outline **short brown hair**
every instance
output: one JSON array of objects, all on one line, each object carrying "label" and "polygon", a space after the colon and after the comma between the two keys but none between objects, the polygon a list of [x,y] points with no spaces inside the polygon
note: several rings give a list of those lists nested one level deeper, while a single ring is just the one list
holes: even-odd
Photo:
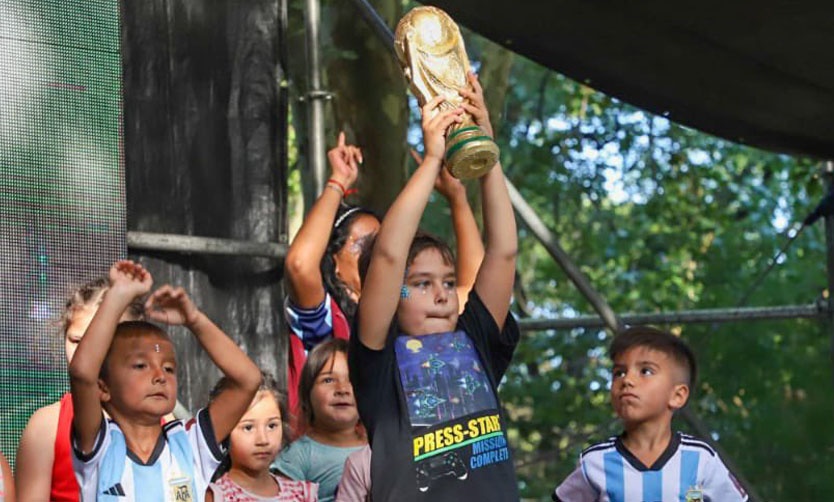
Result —
[{"label": "short brown hair", "polygon": [[671,357],[680,368],[684,370],[686,377],[686,381],[691,393],[697,380],[697,364],[694,354],[687,344],[680,338],[666,331],[650,326],[634,326],[623,330],[615,337],[610,346],[609,351],[610,360],[614,361],[618,356],[635,347],[644,347],[664,353]]},{"label": "short brown hair", "polygon": [[[73,319],[73,317],[78,310],[86,306],[96,306],[100,304],[103,298],[104,293],[109,289],[109,280],[105,277],[99,277],[82,285],[74,290],[70,295],[65,303],[64,308],[58,321],[61,331],[62,337],[66,337],[66,332]],[[128,320],[139,320],[143,319],[144,308],[141,302],[134,300],[127,308],[124,315]]]},{"label": "short brown hair", "polygon": [[444,263],[454,267],[455,263],[454,253],[447,243],[438,237],[427,232],[418,231],[411,243],[407,257],[406,266],[409,267],[420,253],[428,249],[435,249],[440,253]]},{"label": "short brown hair", "polygon": [[[410,245],[406,263],[406,271],[420,253],[428,249],[435,249],[440,253],[444,263],[453,267],[455,266],[455,257],[453,251],[447,243],[435,235],[422,231],[418,231],[415,236]],[[360,281],[364,285],[365,278],[368,270],[375,242],[376,236],[364,244],[359,260],[359,265]]]}]

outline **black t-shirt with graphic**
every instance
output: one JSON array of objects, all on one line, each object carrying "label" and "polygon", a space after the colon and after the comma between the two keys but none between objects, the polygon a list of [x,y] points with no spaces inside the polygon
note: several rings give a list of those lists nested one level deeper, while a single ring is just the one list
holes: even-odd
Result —
[{"label": "black t-shirt with graphic", "polygon": [[519,331],[515,320],[509,314],[501,331],[477,294],[472,292],[454,332],[413,337],[398,334],[396,322],[392,324],[385,347],[378,351],[364,347],[357,336],[351,337],[349,360],[351,376],[360,415],[368,431],[372,450],[372,500],[430,501],[434,502],[470,500],[507,502],[518,499],[517,482],[506,434],[506,424],[498,402],[496,388],[507,368],[519,339]]}]

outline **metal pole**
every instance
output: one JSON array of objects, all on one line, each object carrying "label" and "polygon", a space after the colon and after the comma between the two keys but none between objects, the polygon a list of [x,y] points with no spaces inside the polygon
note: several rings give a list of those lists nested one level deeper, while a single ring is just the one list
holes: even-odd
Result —
[{"label": "metal pole", "polygon": [[307,132],[309,179],[305,187],[305,208],[309,209],[315,199],[323,188],[325,180],[325,164],[324,117],[324,100],[329,99],[330,95],[321,89],[321,78],[319,40],[320,14],[320,5],[318,0],[306,0],[305,18],[308,78],[308,91],[305,97],[307,108],[308,123]]},{"label": "metal pole", "polygon": [[[828,326],[831,331],[831,343],[830,356],[832,363],[832,372],[834,372],[834,310],[834,277],[834,214],[825,214],[825,230],[826,246],[827,268],[827,284]],[[823,178],[826,188],[830,192],[834,187],[834,162],[828,161],[823,164]]]},{"label": "metal pole", "polygon": [[394,34],[390,28],[367,0],[352,0],[360,14],[367,24],[373,29],[384,45],[392,54],[396,59],[396,54],[394,48]]},{"label": "metal pole", "polygon": [[620,324],[613,310],[599,293],[597,293],[587,278],[573,262],[535,212],[524,199],[511,182],[507,179],[507,186],[512,204],[521,220],[547,250],[577,288],[588,300],[600,316],[605,326],[613,332],[617,331]]},{"label": "metal pole", "polygon": [[[278,200],[287,201],[287,179],[289,175],[289,119],[290,101],[289,78],[288,23],[288,0],[278,0],[278,35],[277,39],[278,45],[279,68],[278,95],[278,121],[277,130],[278,140],[282,142],[278,159],[278,168],[283,177]],[[285,243],[289,241],[288,230],[288,216],[285,210],[279,223],[279,241]]]},{"label": "metal pole", "polygon": [[[807,318],[818,318],[828,314],[830,307],[828,302],[821,302],[804,305],[790,305],[767,307],[724,308],[690,310],[655,313],[626,313],[618,315],[618,319],[625,325],[656,324],[689,324],[706,323]],[[606,328],[604,321],[597,316],[586,315],[577,317],[538,319],[523,319],[518,322],[521,331],[529,331],[555,329],[593,328]]]},{"label": "metal pole", "polygon": [[215,254],[265,257],[283,260],[286,254],[287,247],[285,244],[270,242],[265,243],[248,241],[169,234],[138,232],[127,232],[127,247],[133,251],[138,250],[161,251],[185,253]]}]

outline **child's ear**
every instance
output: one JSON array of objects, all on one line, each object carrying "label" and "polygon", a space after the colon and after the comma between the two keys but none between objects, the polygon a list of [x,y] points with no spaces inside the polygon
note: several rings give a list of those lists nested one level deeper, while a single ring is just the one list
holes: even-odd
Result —
[{"label": "child's ear", "polygon": [[333,272],[334,276],[340,280],[341,280],[340,271],[340,259],[336,256],[334,254],[333,259],[333,266],[334,264]]},{"label": "child's ear", "polygon": [[674,388],[669,401],[669,405],[672,410],[677,410],[683,407],[686,403],[688,399],[690,391],[688,385],[684,384],[677,384]]},{"label": "child's ear", "polygon": [[111,395],[109,391],[109,388],[106,383],[103,379],[99,378],[98,381],[98,385],[100,392],[100,398],[101,402],[109,402],[111,398]]}]

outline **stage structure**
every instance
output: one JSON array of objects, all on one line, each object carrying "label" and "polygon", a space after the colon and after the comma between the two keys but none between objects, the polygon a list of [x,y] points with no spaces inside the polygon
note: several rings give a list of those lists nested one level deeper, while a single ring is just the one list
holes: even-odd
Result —
[{"label": "stage structure", "polygon": [[57,321],[71,288],[106,272],[113,261],[126,255],[124,174],[121,150],[121,68],[118,0],[85,1],[79,0],[3,0],[0,4],[0,255],[0,340],[0,448],[13,464],[20,435],[32,411],[56,400],[68,389],[65,352]]},{"label": "stage structure", "polygon": [[[282,319],[282,260],[285,253],[287,102],[285,33],[287,8],[283,0],[200,2],[193,0],[153,0],[142,2],[59,0],[4,0],[0,5],[0,250],[3,254],[0,323],[0,375],[2,379],[0,447],[13,464],[20,434],[33,410],[58,399],[68,389],[64,350],[56,322],[66,297],[75,286],[106,273],[112,261],[129,254],[151,269],[157,286],[167,282],[187,288],[201,308],[237,341],[262,367],[284,380],[286,339]],[[219,375],[197,344],[182,329],[172,329],[179,360],[180,401],[192,411],[206,403],[207,393]]]}]

